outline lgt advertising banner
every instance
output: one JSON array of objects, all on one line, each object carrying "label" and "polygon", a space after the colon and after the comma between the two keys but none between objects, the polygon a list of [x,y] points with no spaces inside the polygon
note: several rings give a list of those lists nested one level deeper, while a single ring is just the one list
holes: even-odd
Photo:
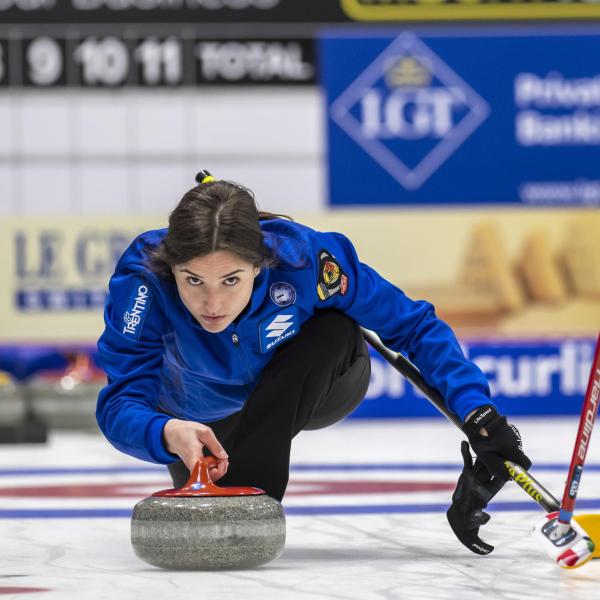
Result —
[{"label": "lgt advertising banner", "polygon": [[329,202],[334,205],[509,204],[575,206],[600,206],[600,29],[564,31],[540,34],[531,30],[517,29],[484,32],[460,30],[442,33],[403,31],[375,35],[371,32],[326,32],[320,42],[321,77],[327,96]]}]

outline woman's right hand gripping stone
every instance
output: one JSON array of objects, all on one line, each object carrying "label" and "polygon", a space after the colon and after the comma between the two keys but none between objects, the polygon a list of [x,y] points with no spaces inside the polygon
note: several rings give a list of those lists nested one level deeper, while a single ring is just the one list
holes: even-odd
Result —
[{"label": "woman's right hand gripping stone", "polygon": [[218,461],[217,466],[210,470],[210,477],[215,482],[226,474],[228,467],[228,455],[218,440],[210,427],[200,423],[177,419],[169,419],[165,425],[163,431],[163,436],[166,448],[171,453],[179,456],[191,473],[199,458],[203,457],[203,448],[206,446],[210,452]]}]

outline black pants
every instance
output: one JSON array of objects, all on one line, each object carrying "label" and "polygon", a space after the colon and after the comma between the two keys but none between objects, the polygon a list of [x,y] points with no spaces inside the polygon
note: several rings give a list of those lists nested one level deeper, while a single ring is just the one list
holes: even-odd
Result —
[{"label": "black pants", "polygon": [[[272,497],[281,501],[288,483],[291,440],[301,430],[320,429],[335,423],[351,412],[363,399],[367,391],[370,375],[370,361],[367,349],[358,325],[350,318],[336,310],[324,310],[318,312],[304,324],[298,335],[280,347],[264,370],[260,380],[241,411],[219,421],[208,423],[229,455],[229,470],[217,484],[225,486],[253,486],[261,488]],[[189,477],[189,472],[182,461],[168,466],[175,487],[182,487]]]}]

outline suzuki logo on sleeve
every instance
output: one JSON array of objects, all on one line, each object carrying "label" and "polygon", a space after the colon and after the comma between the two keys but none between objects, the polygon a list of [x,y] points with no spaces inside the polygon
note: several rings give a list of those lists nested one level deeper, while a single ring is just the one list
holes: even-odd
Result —
[{"label": "suzuki logo on sleeve", "polygon": [[297,307],[293,306],[267,320],[260,324],[259,329],[261,351],[264,353],[269,351],[277,345],[295,335],[299,332],[299,315]]},{"label": "suzuki logo on sleeve", "polygon": [[426,182],[455,151],[464,143],[489,115],[489,105],[455,72],[414,34],[407,32],[400,35],[369,65],[331,105],[331,118],[366,152],[407,190],[416,190]]}]

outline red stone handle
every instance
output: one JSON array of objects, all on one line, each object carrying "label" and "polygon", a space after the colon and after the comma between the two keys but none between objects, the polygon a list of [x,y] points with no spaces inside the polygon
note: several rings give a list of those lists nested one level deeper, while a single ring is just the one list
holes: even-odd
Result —
[{"label": "red stone handle", "polygon": [[191,486],[196,482],[208,487],[217,487],[210,477],[209,469],[217,466],[218,460],[213,456],[199,458],[185,486]]},{"label": "red stone handle", "polygon": [[263,490],[253,487],[222,487],[217,485],[211,480],[209,469],[218,465],[218,460],[212,456],[199,458],[188,480],[184,486],[180,488],[164,490],[154,493],[153,496],[166,497],[231,496],[240,496],[264,494]]}]

